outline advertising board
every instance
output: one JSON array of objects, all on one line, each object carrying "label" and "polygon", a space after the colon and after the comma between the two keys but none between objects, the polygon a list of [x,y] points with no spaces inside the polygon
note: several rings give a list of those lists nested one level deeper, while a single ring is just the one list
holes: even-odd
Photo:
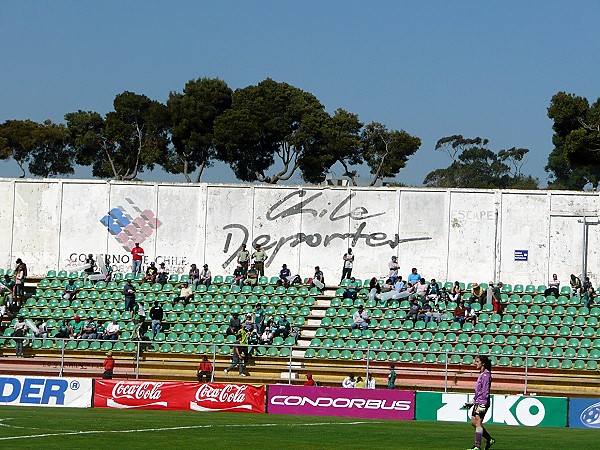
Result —
[{"label": "advertising board", "polygon": [[569,398],[569,427],[586,428],[593,428],[600,429],[600,398]]},{"label": "advertising board", "polygon": [[92,379],[84,378],[57,378],[26,376],[6,376],[0,378],[0,405],[59,407],[71,407],[84,408],[91,407],[92,395]]}]

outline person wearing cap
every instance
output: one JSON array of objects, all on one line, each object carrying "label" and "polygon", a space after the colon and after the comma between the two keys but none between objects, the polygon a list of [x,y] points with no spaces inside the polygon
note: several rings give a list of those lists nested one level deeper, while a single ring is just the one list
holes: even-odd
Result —
[{"label": "person wearing cap", "polygon": [[247,270],[243,268],[241,264],[238,263],[237,267],[236,268],[233,273],[233,277],[232,279],[231,286],[236,285],[238,285],[241,289],[244,285],[244,281],[246,278],[247,274]]},{"label": "person wearing cap", "polygon": [[151,262],[149,267],[147,268],[145,277],[142,280],[142,282],[147,282],[152,283],[152,284],[156,282],[156,278],[158,273],[158,270],[154,262]]},{"label": "person wearing cap", "polygon": [[477,323],[477,314],[475,310],[470,306],[472,305],[467,305],[465,311],[465,317],[464,322],[470,323],[474,325]]},{"label": "person wearing cap", "polygon": [[400,267],[397,260],[397,256],[392,254],[391,259],[392,260],[388,263],[389,271],[389,277],[392,282],[392,284],[395,284],[398,278],[398,271]]},{"label": "person wearing cap", "polygon": [[79,339],[81,336],[83,331],[84,323],[81,319],[80,316],[76,315],[69,323],[70,338],[75,339]]},{"label": "person wearing cap", "polygon": [[212,280],[212,275],[210,270],[208,264],[203,264],[203,269],[200,273],[200,275],[199,284],[203,284],[204,285],[208,288],[211,284]]},{"label": "person wearing cap", "polygon": [[255,248],[256,249],[252,256],[255,266],[256,270],[259,272],[260,276],[264,276],[264,265],[267,259],[267,255],[260,245],[257,244]]},{"label": "person wearing cap", "polygon": [[257,284],[258,282],[259,272],[256,268],[255,264],[253,263],[252,263],[247,273],[247,277],[244,282],[245,285],[253,286]]},{"label": "person wearing cap", "polygon": [[112,351],[108,351],[106,355],[106,359],[104,360],[103,365],[104,370],[102,378],[105,379],[112,379],[113,377],[113,373],[115,365],[115,361],[112,356]]},{"label": "person wearing cap", "polygon": [[195,263],[191,264],[189,272],[188,271],[189,282],[192,286],[193,285],[195,289],[197,287],[200,275],[199,269],[197,267]]},{"label": "person wearing cap", "polygon": [[290,283],[289,277],[291,276],[291,272],[289,268],[288,268],[286,264],[283,264],[279,274],[279,278],[282,282],[284,286],[289,287],[289,283]]},{"label": "person wearing cap", "polygon": [[158,273],[157,278],[157,282],[161,284],[165,284],[168,283],[169,276],[170,272],[168,268],[166,266],[165,262],[161,262],[159,265]]},{"label": "person wearing cap", "polygon": [[135,243],[135,247],[131,249],[132,261],[132,270],[134,277],[141,272],[141,267],[142,261],[144,254],[143,248],[141,248],[139,243]]},{"label": "person wearing cap", "polygon": [[471,304],[475,301],[479,302],[481,306],[483,306],[485,302],[486,298],[486,291],[478,283],[474,282],[471,287],[471,291],[472,295]]},{"label": "person wearing cap", "polygon": [[244,270],[244,272],[247,272],[250,258],[250,252],[246,249],[246,244],[241,244],[241,248],[237,254],[237,262]]},{"label": "person wearing cap", "polygon": [[366,312],[361,304],[353,315],[353,322],[350,328],[355,329],[359,328],[362,330],[366,329],[368,325],[369,315],[367,311]]},{"label": "person wearing cap", "polygon": [[302,385],[307,386],[315,386],[315,382],[311,373],[307,373],[306,375],[307,381]]}]

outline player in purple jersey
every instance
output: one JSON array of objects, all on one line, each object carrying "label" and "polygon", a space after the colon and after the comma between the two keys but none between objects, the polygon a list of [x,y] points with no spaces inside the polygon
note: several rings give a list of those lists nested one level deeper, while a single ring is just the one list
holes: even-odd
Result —
[{"label": "player in purple jersey", "polygon": [[491,448],[495,441],[483,426],[483,421],[490,404],[490,393],[492,381],[491,370],[491,362],[487,356],[482,355],[475,358],[475,364],[480,373],[475,388],[475,393],[472,404],[470,403],[465,404],[465,407],[473,407],[471,420],[471,424],[475,429],[475,445],[468,450],[481,450],[481,446],[482,438],[485,438],[487,442],[485,448],[487,450]]}]

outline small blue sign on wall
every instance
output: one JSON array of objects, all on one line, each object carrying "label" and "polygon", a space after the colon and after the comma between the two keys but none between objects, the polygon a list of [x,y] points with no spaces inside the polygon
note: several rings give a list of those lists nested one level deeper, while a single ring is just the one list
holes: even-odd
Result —
[{"label": "small blue sign on wall", "polygon": [[514,253],[514,260],[517,261],[528,261],[528,250],[515,250]]},{"label": "small blue sign on wall", "polygon": [[600,428],[600,398],[569,398],[569,427],[586,428]]}]

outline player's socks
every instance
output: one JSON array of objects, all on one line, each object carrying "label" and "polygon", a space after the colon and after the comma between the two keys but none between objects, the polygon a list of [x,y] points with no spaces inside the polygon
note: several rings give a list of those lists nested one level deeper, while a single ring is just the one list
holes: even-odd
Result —
[{"label": "player's socks", "polygon": [[491,439],[491,435],[490,435],[485,427],[482,427],[483,431],[482,437],[488,441]]},{"label": "player's socks", "polygon": [[481,448],[482,437],[483,433],[483,428],[481,427],[476,427],[475,440],[475,446],[479,448]]}]

